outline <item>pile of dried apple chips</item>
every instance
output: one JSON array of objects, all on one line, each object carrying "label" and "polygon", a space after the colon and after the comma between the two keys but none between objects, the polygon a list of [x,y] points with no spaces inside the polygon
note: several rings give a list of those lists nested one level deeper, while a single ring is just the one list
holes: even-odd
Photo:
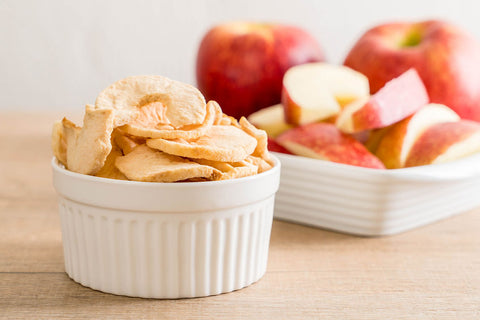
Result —
[{"label": "pile of dried apple chips", "polygon": [[82,128],[65,118],[54,124],[52,136],[52,146],[55,158],[68,169],[78,173],[107,178],[150,182],[205,181],[233,179],[257,174],[270,169],[273,164],[267,149],[267,134],[262,130],[257,129],[244,118],[237,120],[224,114],[218,104],[214,101],[205,102],[203,95],[192,86],[160,76],[132,76],[116,82],[101,92],[97,98],[94,106],[86,105]]}]

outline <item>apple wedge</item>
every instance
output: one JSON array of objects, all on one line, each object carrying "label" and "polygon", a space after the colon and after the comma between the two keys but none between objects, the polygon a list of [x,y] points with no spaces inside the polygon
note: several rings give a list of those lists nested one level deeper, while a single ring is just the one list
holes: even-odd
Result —
[{"label": "apple wedge", "polygon": [[455,122],[460,120],[460,117],[452,110],[446,106],[439,104],[429,104],[419,110],[414,114],[401,121],[396,123],[389,127],[379,142],[375,152],[376,156],[385,164],[386,168],[390,169],[401,168],[405,166],[406,159],[414,143],[423,132],[434,124],[448,122]]},{"label": "apple wedge", "polygon": [[[390,130],[390,127],[386,127],[384,128],[369,130],[366,132],[368,132],[368,136],[364,144],[370,152],[374,153],[375,154],[379,144],[383,137],[388,131],[389,128]],[[365,132],[366,131],[361,131],[361,132]]]},{"label": "apple wedge", "polygon": [[300,125],[323,120],[336,115],[340,112],[342,106],[361,97],[369,96],[369,88],[368,79],[362,74],[344,66],[337,66],[324,63],[309,63],[290,68],[283,77],[282,102],[285,112],[285,119],[287,123],[294,125]]},{"label": "apple wedge", "polygon": [[332,124],[324,123],[312,123],[291,129],[282,134],[276,139],[277,143],[296,155],[346,164],[370,168],[381,169],[385,168],[382,162],[365,148],[362,144],[349,135],[342,132]]},{"label": "apple wedge", "polygon": [[436,124],[425,130],[423,134],[419,136],[417,140],[412,147],[405,163],[405,167],[419,166],[424,165],[435,164],[453,161],[471,155],[480,151],[480,123],[467,120],[462,120],[457,122],[443,123]]},{"label": "apple wedge", "polygon": [[281,104],[277,104],[260,110],[255,112],[248,116],[248,120],[254,125],[258,128],[266,131],[269,137],[274,138],[283,132],[291,128],[291,125],[287,124],[285,121],[283,106]]},{"label": "apple wedge", "polygon": [[428,94],[423,83],[415,69],[410,69],[398,77],[391,80],[385,84],[385,86],[367,100],[358,100],[353,102],[346,106],[338,118],[336,124],[343,132],[350,133],[371,129],[375,129],[388,126],[403,119],[412,114],[429,102]]},{"label": "apple wedge", "polygon": [[268,150],[272,152],[275,152],[287,154],[292,154],[292,153],[282,146],[278,144],[275,140],[269,137],[268,140]]}]

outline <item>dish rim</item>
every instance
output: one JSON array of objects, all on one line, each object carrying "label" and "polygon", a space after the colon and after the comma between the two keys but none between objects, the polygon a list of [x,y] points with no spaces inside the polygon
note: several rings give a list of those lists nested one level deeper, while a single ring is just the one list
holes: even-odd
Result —
[{"label": "dish rim", "polygon": [[320,169],[330,168],[334,170],[340,171],[345,174],[357,175],[356,174],[388,179],[398,179],[412,181],[429,181],[460,180],[469,178],[480,175],[480,153],[474,154],[451,162],[413,167],[396,169],[378,169],[355,166],[331,161],[311,158],[306,157],[275,152],[270,152],[275,156],[282,161],[296,162],[298,165],[302,164],[302,168],[315,169]]},{"label": "dish rim", "polygon": [[52,157],[51,164],[54,171],[62,175],[64,175],[74,179],[78,179],[84,181],[113,185],[123,185],[134,186],[136,185],[144,187],[154,187],[181,188],[187,186],[214,186],[235,184],[255,180],[275,174],[281,169],[281,163],[278,157],[270,152],[272,160],[274,161],[274,166],[270,169],[264,172],[250,176],[226,180],[191,182],[185,182],[181,183],[177,182],[149,182],[113,179],[88,175],[75,172],[69,170],[59,163],[55,156]]}]

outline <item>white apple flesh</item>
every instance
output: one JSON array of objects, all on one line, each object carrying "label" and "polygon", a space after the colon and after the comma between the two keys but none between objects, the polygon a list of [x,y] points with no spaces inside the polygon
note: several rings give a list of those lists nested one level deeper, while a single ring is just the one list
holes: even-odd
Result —
[{"label": "white apple flesh", "polygon": [[347,67],[330,65],[325,63],[310,63],[290,68],[286,73],[283,80],[282,103],[285,110],[285,116],[286,122],[295,125],[299,125],[323,120],[336,115],[341,110],[341,106],[351,101],[369,95],[368,79],[363,75]]},{"label": "white apple flesh", "polygon": [[249,121],[258,128],[266,131],[269,137],[274,138],[283,132],[291,128],[291,126],[285,122],[284,111],[282,104],[278,104],[265,108],[261,109],[251,114],[248,118]]},{"label": "white apple flesh", "polygon": [[480,152],[480,123],[466,120],[462,120],[457,122],[440,123],[432,126],[426,130],[418,138],[412,147],[405,163],[405,167],[417,166],[442,163],[459,159]]},{"label": "white apple flesh", "polygon": [[444,105],[436,104],[429,104],[422,108],[411,116],[389,127],[379,143],[375,153],[388,169],[401,168],[405,166],[406,159],[412,147],[420,135],[431,126],[438,123],[453,122],[459,121],[460,117],[452,110]]},{"label": "white apple flesh", "polygon": [[375,129],[388,126],[409,116],[428,103],[429,99],[424,85],[415,69],[410,69],[398,77],[391,80],[375,94],[371,96],[365,104],[361,105],[363,101],[355,101],[345,107],[336,124],[343,131],[349,133],[363,131],[369,129]]}]

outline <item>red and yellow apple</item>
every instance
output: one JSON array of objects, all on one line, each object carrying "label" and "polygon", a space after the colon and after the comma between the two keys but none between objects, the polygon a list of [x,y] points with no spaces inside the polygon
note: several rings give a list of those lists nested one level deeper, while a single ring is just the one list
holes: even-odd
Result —
[{"label": "red and yellow apple", "polygon": [[480,152],[480,123],[467,120],[462,120],[457,122],[449,122],[436,124],[430,127],[421,134],[413,145],[407,158],[405,163],[405,167],[419,166],[423,165],[436,164],[453,161]]},{"label": "red and yellow apple", "polygon": [[369,96],[369,88],[368,79],[362,74],[344,66],[337,66],[325,63],[309,63],[290,68],[285,74],[283,80],[282,99],[282,103],[284,107],[286,122],[293,125],[299,125],[324,120],[337,115],[340,111],[342,106],[360,98]]},{"label": "red and yellow apple", "polygon": [[407,117],[428,103],[429,98],[421,79],[415,69],[410,69],[397,77],[388,82],[377,92],[369,98],[365,98],[357,100],[347,105],[337,119],[336,126],[346,133],[352,133],[372,129],[376,129],[386,127]]},{"label": "red and yellow apple", "polygon": [[432,20],[416,23],[390,23],[377,26],[367,31],[357,42],[347,55],[344,64],[366,75],[370,82],[371,93],[375,93],[389,81],[411,68],[415,68],[418,72],[424,83],[430,97],[431,102],[447,105],[463,118],[480,121],[480,46],[477,40],[454,25],[441,21]]},{"label": "red and yellow apple", "polygon": [[232,22],[214,27],[205,35],[198,49],[196,68],[197,83],[199,88],[208,100],[215,100],[220,104],[225,113],[236,118],[248,115],[262,108],[280,103],[283,75],[290,67],[308,62],[323,61],[324,55],[316,39],[300,28],[286,25],[248,22]]},{"label": "red and yellow apple", "polygon": [[324,123],[311,123],[288,130],[276,138],[276,142],[292,153],[296,155],[346,164],[370,168],[383,169],[385,168],[381,161],[366,149],[366,147],[349,135],[342,132],[332,124]]},{"label": "red and yellow apple", "polygon": [[455,122],[460,120],[459,116],[452,110],[444,105],[436,104],[429,104],[418,111],[414,114],[401,121],[394,124],[387,129],[380,140],[376,149],[375,154],[385,165],[389,169],[403,168],[405,163],[412,147],[423,132],[435,124],[449,122]]}]

